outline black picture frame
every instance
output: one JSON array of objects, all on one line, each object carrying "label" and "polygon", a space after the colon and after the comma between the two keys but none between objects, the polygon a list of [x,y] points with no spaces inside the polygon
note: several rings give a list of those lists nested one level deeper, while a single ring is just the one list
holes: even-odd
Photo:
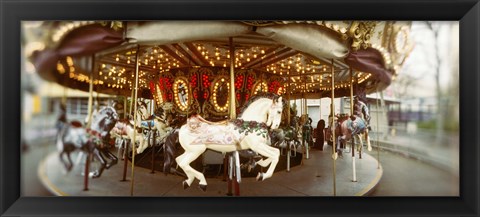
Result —
[{"label": "black picture frame", "polygon": [[[329,0],[319,1],[303,0],[297,1],[261,0],[230,1],[210,0],[197,1],[189,0],[172,1],[92,0],[88,1],[68,0],[49,0],[27,1],[0,0],[0,64],[1,68],[0,79],[0,120],[0,166],[1,170],[0,187],[0,215],[5,216],[175,216],[215,215],[222,216],[300,216],[304,215],[327,216],[393,215],[400,216],[425,215],[436,216],[479,216],[479,210],[479,110],[479,99],[480,7],[478,0],[395,0],[391,1],[369,0]],[[162,198],[152,197],[20,197],[20,125],[21,121],[20,92],[20,22],[24,20],[159,20],[157,19],[176,20],[317,20],[460,20],[460,185],[460,197],[454,197],[245,197],[205,198],[193,197],[189,198],[177,197]]]}]

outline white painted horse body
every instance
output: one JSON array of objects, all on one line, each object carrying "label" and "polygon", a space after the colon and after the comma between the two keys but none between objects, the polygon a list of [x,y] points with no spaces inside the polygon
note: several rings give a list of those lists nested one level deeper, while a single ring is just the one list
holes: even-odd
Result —
[{"label": "white painted horse body", "polygon": [[[147,106],[144,102],[140,101],[137,104],[136,120],[130,120],[128,124],[126,121],[119,122],[116,126],[116,129],[111,131],[119,138],[123,139],[127,138],[133,140],[133,131],[134,133],[133,125],[135,125],[137,129],[141,129],[152,130],[153,126],[159,133],[159,138],[156,138],[156,141],[160,141],[164,139],[172,129],[169,125],[167,118],[168,114],[173,110],[173,104],[167,102],[162,105],[160,114],[154,115],[154,117],[150,118],[149,117]],[[148,139],[150,135],[145,135],[143,130],[139,130],[136,135],[134,144],[138,144],[136,151],[137,154],[143,153],[143,152],[149,145]]]},{"label": "white painted horse body", "polygon": [[214,123],[205,121],[204,119],[198,116],[194,116],[188,119],[186,124],[181,127],[179,131],[179,141],[185,152],[176,158],[177,163],[187,175],[187,179],[183,183],[184,188],[190,187],[195,178],[199,179],[199,185],[202,190],[206,190],[207,183],[204,175],[191,167],[190,163],[200,156],[207,148],[213,150],[224,153],[233,151],[250,149],[267,158],[255,162],[263,167],[270,165],[266,173],[258,173],[257,180],[263,180],[271,177],[278,162],[280,153],[278,149],[270,146],[270,141],[267,128],[276,129],[280,126],[283,104],[282,97],[275,96],[271,99],[265,96],[261,95],[252,98],[238,119]]},{"label": "white painted horse body", "polygon": [[[116,123],[114,128],[112,129],[110,133],[114,136],[118,138],[125,139],[130,139],[130,141],[133,141],[134,127],[130,122],[129,120],[121,120]],[[137,131],[136,134],[135,138],[135,142],[131,142],[132,146],[132,150],[134,148],[134,144],[138,144],[136,151],[137,154],[142,153],[144,149],[145,149],[147,145],[147,141],[144,136],[143,133]]]}]

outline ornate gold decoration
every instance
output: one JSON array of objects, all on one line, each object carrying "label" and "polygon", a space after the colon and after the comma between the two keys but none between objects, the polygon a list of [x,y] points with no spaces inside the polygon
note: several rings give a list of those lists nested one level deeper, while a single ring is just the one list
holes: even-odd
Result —
[{"label": "ornate gold decoration", "polygon": [[[228,111],[230,101],[230,97],[228,97],[228,95],[230,88],[230,83],[227,82],[227,78],[226,76],[222,76],[217,78],[216,79],[213,83],[212,90],[213,94],[211,98],[212,103],[214,106],[215,110],[219,111],[220,112],[224,112]],[[219,104],[220,100],[224,100],[222,99],[226,97],[226,102],[222,105]],[[220,88],[225,86],[222,85],[226,85],[227,90],[221,90]]]},{"label": "ornate gold decoration", "polygon": [[155,99],[157,100],[157,104],[160,105],[164,103],[163,93],[162,92],[158,83],[156,83],[155,86],[156,94]]},{"label": "ornate gold decoration", "polygon": [[347,33],[347,35],[351,37],[353,41],[351,46],[354,51],[355,51],[361,48],[365,49],[371,46],[370,39],[378,22],[379,21],[353,21]]},{"label": "ornate gold decoration", "polygon": [[408,39],[409,37],[408,28],[405,26],[403,26],[397,30],[394,34],[393,41],[392,39],[393,47],[394,51],[397,53],[404,53],[408,47],[409,43]]},{"label": "ornate gold decoration", "polygon": [[281,95],[286,94],[286,90],[287,90],[284,84],[283,86],[279,87],[276,93],[276,94]]},{"label": "ornate gold decoration", "polygon": [[282,24],[282,22],[278,21],[240,21],[248,25],[260,27],[258,26],[268,26],[278,24]]},{"label": "ornate gold decoration", "polygon": [[123,29],[123,25],[122,21],[100,21],[99,23],[103,26],[108,26],[116,31],[121,30],[119,29]]},{"label": "ornate gold decoration", "polygon": [[255,95],[262,92],[268,92],[268,85],[266,81],[258,81],[258,82],[254,84],[253,88],[253,92],[252,95]]},{"label": "ornate gold decoration", "polygon": [[[188,108],[190,99],[189,95],[188,80],[184,77],[177,77],[173,84],[174,101],[178,108],[182,111],[186,111]],[[181,88],[181,90],[178,89]]]}]

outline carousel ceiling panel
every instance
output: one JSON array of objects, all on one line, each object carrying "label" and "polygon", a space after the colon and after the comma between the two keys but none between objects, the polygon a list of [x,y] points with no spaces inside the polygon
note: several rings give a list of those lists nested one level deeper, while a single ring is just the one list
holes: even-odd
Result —
[{"label": "carousel ceiling panel", "polygon": [[233,37],[251,31],[251,27],[238,22],[224,21],[151,21],[149,22],[128,22],[127,27],[126,36],[129,40],[130,43],[163,45],[180,42],[186,42],[222,37]]},{"label": "carousel ceiling panel", "polygon": [[321,57],[337,59],[345,57],[349,51],[346,45],[334,35],[316,26],[300,24],[291,24],[289,25],[281,25],[275,26],[259,27],[256,31],[280,43],[292,48],[312,55],[316,57]]},{"label": "carousel ceiling panel", "polygon": [[[136,63],[139,67],[139,88],[148,89],[149,81],[156,80],[163,75],[180,72],[188,74],[190,69],[211,67],[215,72],[228,70],[233,57],[235,71],[249,70],[259,74],[259,78],[284,77],[278,81],[289,87],[292,96],[321,96],[326,97],[331,89],[332,69],[335,82],[334,88],[339,90],[337,94],[348,94],[352,77],[355,84],[374,92],[378,87],[384,88],[390,83],[394,72],[402,62],[396,60],[408,55],[404,54],[408,40],[408,26],[391,22],[365,21],[271,21],[262,22],[214,21],[156,21],[152,22],[124,22],[121,26],[117,21],[115,27],[126,28],[126,31],[110,28],[109,25],[91,24],[55,34],[55,38],[61,37],[59,45],[55,50],[43,49],[44,55],[33,57],[37,70],[45,72],[43,77],[65,85],[75,85],[84,91],[90,81],[87,71],[94,69],[93,80],[97,91],[105,93],[130,95],[132,90]],[[93,32],[80,30],[87,27],[100,28]],[[234,48],[235,56],[230,58],[230,45]],[[93,61],[85,62],[85,57],[90,58],[95,53]],[[68,82],[64,79],[70,79],[76,82]],[[234,44],[228,43],[231,37]],[[123,43],[126,36],[128,43]],[[398,42],[391,42],[396,37]],[[95,47],[93,54],[90,47]]]}]

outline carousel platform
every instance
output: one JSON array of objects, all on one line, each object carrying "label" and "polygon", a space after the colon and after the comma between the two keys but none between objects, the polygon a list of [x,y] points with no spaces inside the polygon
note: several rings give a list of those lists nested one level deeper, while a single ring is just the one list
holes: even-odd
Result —
[{"label": "carousel platform", "polygon": [[[333,196],[333,161],[331,157],[331,147],[326,145],[323,151],[311,149],[309,159],[304,159],[302,165],[292,167],[289,172],[285,171],[275,172],[272,178],[262,181],[257,181],[253,178],[242,177],[240,185],[240,196]],[[95,179],[89,179],[89,191],[83,191],[84,179],[82,174],[84,167],[81,163],[75,166],[70,173],[66,173],[58,157],[58,153],[52,152],[39,164],[38,174],[43,184],[54,194],[60,196],[130,196],[131,182],[131,165],[128,161],[127,174],[127,181],[120,181],[123,177],[123,161],[119,160],[118,164],[103,172],[102,177]],[[135,166],[134,175],[134,196],[176,197],[193,196],[227,196],[227,182],[223,181],[221,177],[207,178],[208,188],[205,193],[198,188],[198,181],[194,182],[190,188],[184,190],[182,186],[183,177],[175,175],[165,175],[158,171],[152,174],[150,170]],[[383,171],[377,160],[367,153],[363,153],[362,160],[356,156],[356,171],[357,181],[353,183],[352,162],[351,153],[344,153],[344,157],[336,160],[336,196],[365,196],[372,192],[382,177]],[[78,159],[73,155],[72,160]]]}]

